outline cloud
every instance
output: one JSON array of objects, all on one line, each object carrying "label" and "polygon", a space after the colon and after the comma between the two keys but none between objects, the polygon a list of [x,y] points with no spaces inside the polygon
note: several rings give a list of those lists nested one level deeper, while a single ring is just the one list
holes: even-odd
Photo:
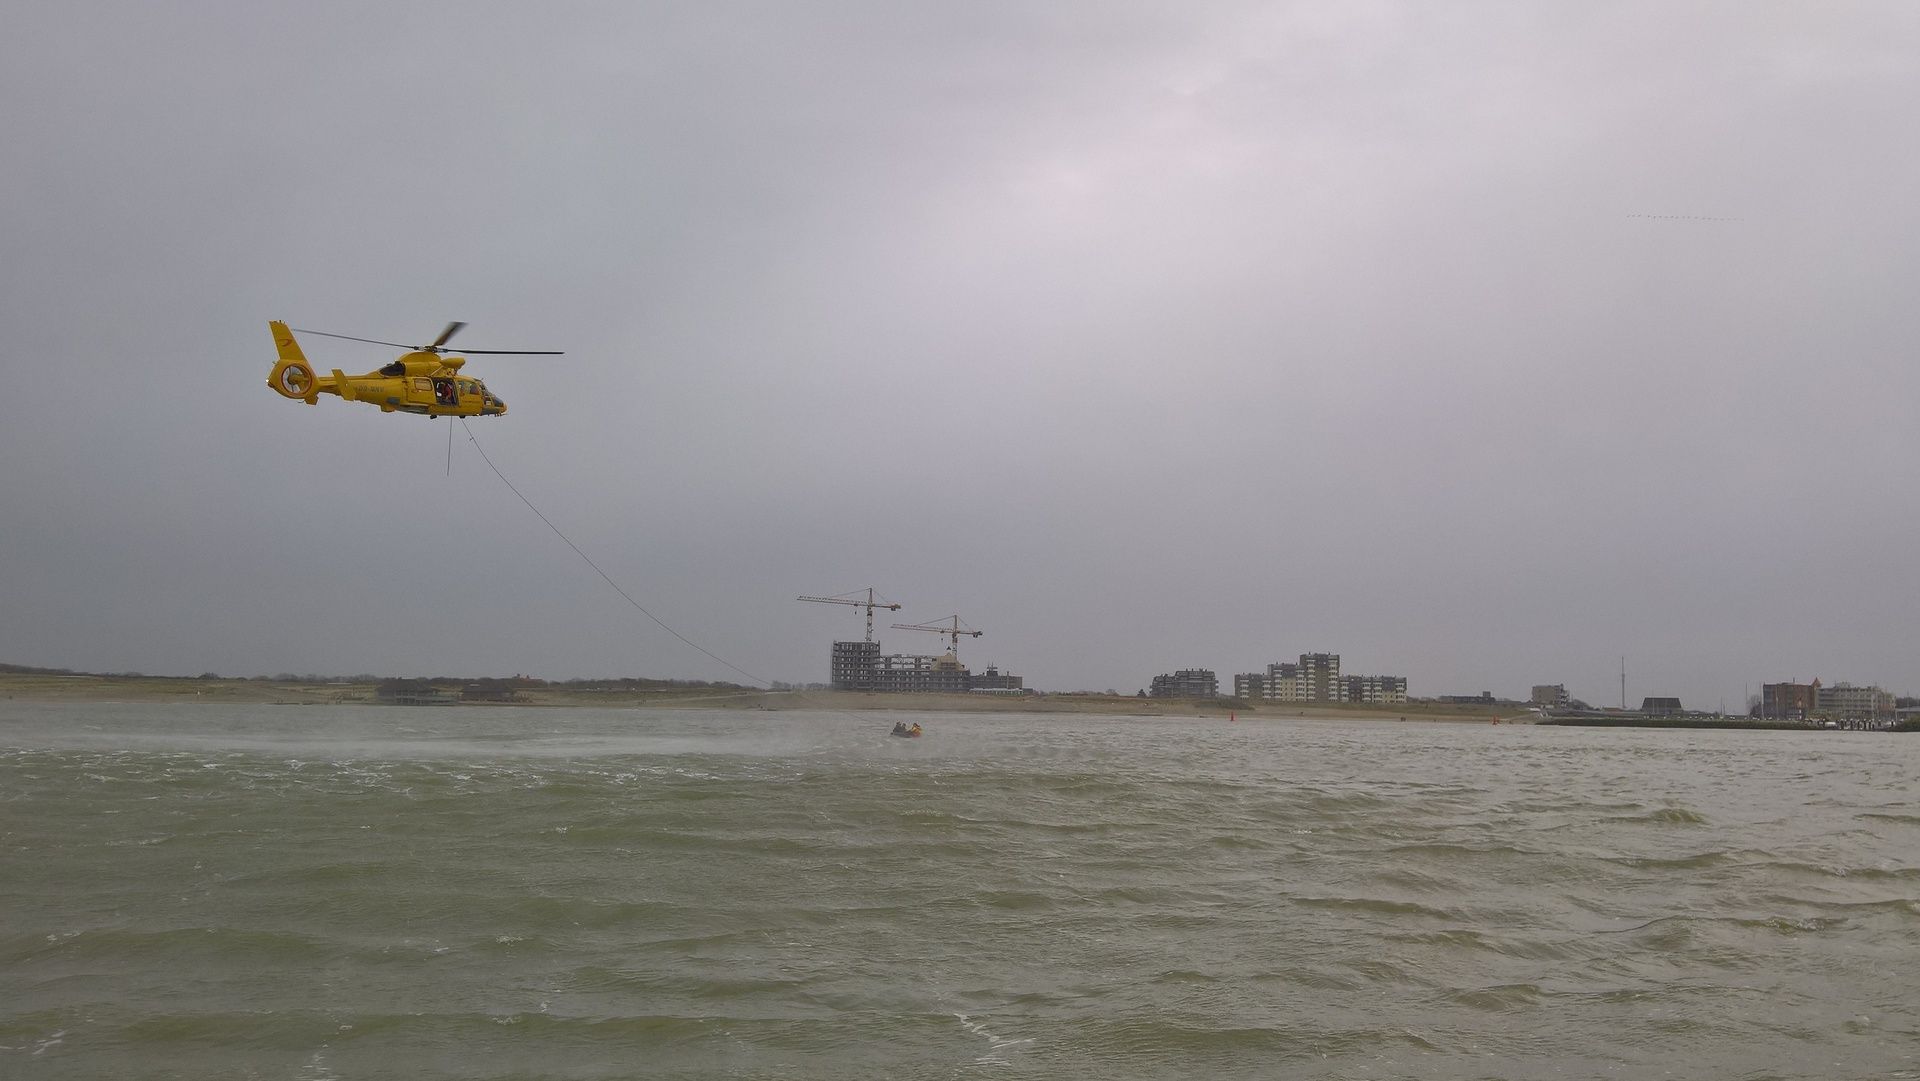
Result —
[{"label": "cloud", "polygon": [[[790,598],[872,583],[906,604],[906,622],[956,613],[988,634],[962,651],[1056,689],[1141,686],[1156,672],[1198,662],[1231,674],[1315,648],[1343,651],[1351,668],[1410,675],[1416,695],[1566,682],[1580,696],[1606,701],[1620,655],[1689,705],[1710,704],[1781,669],[1908,689],[1913,620],[1892,601],[1919,584],[1887,539],[1908,532],[1912,318],[1912,12],[1886,6],[1630,5],[1605,9],[1381,5],[831,7],[202,6],[182,13],[118,4],[24,10],[0,52],[7,162],[0,453],[4,453],[0,658],[83,669],[729,676],[636,614],[491,475],[457,429],[450,478],[444,427],[329,400],[311,409],[265,393],[266,319],[403,342],[466,318],[473,347],[566,349],[565,358],[474,360],[513,412],[472,432],[518,487],[649,610],[741,667],[779,679],[823,679],[828,641],[858,628]],[[391,358],[380,348],[311,342],[317,363],[364,371]]]}]

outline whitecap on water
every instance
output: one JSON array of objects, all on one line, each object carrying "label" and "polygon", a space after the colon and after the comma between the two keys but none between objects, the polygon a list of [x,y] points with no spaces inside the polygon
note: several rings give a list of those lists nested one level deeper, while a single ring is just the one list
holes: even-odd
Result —
[{"label": "whitecap on water", "polygon": [[984,1038],[989,1043],[986,1053],[975,1058],[972,1063],[977,1066],[1011,1066],[1012,1062],[1002,1056],[1002,1052],[1034,1043],[1033,1038],[1014,1038],[1002,1037],[992,1032],[982,1023],[973,1020],[966,1014],[957,1012],[953,1015],[958,1019],[962,1027],[971,1034]]}]

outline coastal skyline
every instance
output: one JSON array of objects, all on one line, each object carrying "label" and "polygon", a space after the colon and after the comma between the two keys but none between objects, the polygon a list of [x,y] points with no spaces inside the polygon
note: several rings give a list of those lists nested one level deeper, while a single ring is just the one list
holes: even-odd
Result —
[{"label": "coastal skyline", "polygon": [[[1596,706],[1649,695],[1731,710],[1769,681],[1847,681],[1915,694],[1920,571],[1898,540],[1916,530],[1916,261],[1920,9],[1890,4],[1322,5],[783,6],[298,8],[114,4],[25,7],[0,50],[8,155],[0,409],[0,663],[172,675],[299,672],[822,681],[831,640],[860,637],[861,615],[792,601],[876,586],[911,624],[957,615],[985,634],[960,650],[1048,690],[1138,690],[1155,674],[1197,664],[1230,675],[1322,649],[1430,695],[1559,684]],[[329,399],[312,408],[271,393],[269,320],[387,341],[428,340],[452,319],[475,348],[566,350],[564,357],[471,360],[512,413],[459,425]],[[372,371],[399,351],[322,338],[302,342],[321,370]],[[890,652],[931,648],[882,629]]]}]

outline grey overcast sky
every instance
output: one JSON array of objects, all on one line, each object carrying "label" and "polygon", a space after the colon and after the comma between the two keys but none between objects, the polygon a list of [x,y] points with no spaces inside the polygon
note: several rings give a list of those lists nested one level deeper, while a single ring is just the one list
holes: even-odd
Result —
[{"label": "grey overcast sky", "polygon": [[[1731,709],[1764,681],[1821,677],[1920,693],[1916,390],[1920,392],[1920,4],[1888,3],[1095,3],[15,3],[0,42],[0,456],[0,661],[97,671],[741,678],[637,613],[499,481],[458,426],[448,476],[448,424],[327,398],[313,408],[269,392],[270,320],[390,341],[426,340],[457,318],[471,348],[566,349],[566,357],[473,360],[512,411],[470,429],[508,479],[642,606],[728,663],[764,680],[825,680],[830,641],[860,635],[859,610],[794,601],[871,585],[904,607],[881,624],[958,616],[986,633],[960,649],[1050,690],[1135,690],[1178,666],[1244,672],[1312,650],[1341,652],[1347,672],[1405,674],[1413,694],[1526,692],[1546,681],[1600,704],[1652,694]],[[307,337],[319,367],[369,371],[397,351]],[[882,630],[888,652],[938,652],[936,636]]]}]

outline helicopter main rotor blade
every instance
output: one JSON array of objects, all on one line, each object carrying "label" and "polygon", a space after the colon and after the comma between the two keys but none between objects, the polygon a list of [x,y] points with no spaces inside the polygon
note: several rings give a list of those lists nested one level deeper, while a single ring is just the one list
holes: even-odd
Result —
[{"label": "helicopter main rotor blade", "polygon": [[288,328],[297,333],[317,335],[381,345],[411,350],[417,347],[399,343],[389,342],[299,328]]},{"label": "helicopter main rotor blade", "polygon": [[420,347],[422,351],[440,352],[447,341],[467,324],[460,321],[452,321],[432,344]]},{"label": "helicopter main rotor blade", "polygon": [[[455,333],[467,324],[453,321],[434,344],[426,346],[415,346],[402,343],[370,339],[300,328],[289,328],[297,333],[317,335],[420,352],[430,352],[438,354],[452,352],[444,343]],[[484,350],[459,350],[465,355],[564,355],[564,351]]]}]

